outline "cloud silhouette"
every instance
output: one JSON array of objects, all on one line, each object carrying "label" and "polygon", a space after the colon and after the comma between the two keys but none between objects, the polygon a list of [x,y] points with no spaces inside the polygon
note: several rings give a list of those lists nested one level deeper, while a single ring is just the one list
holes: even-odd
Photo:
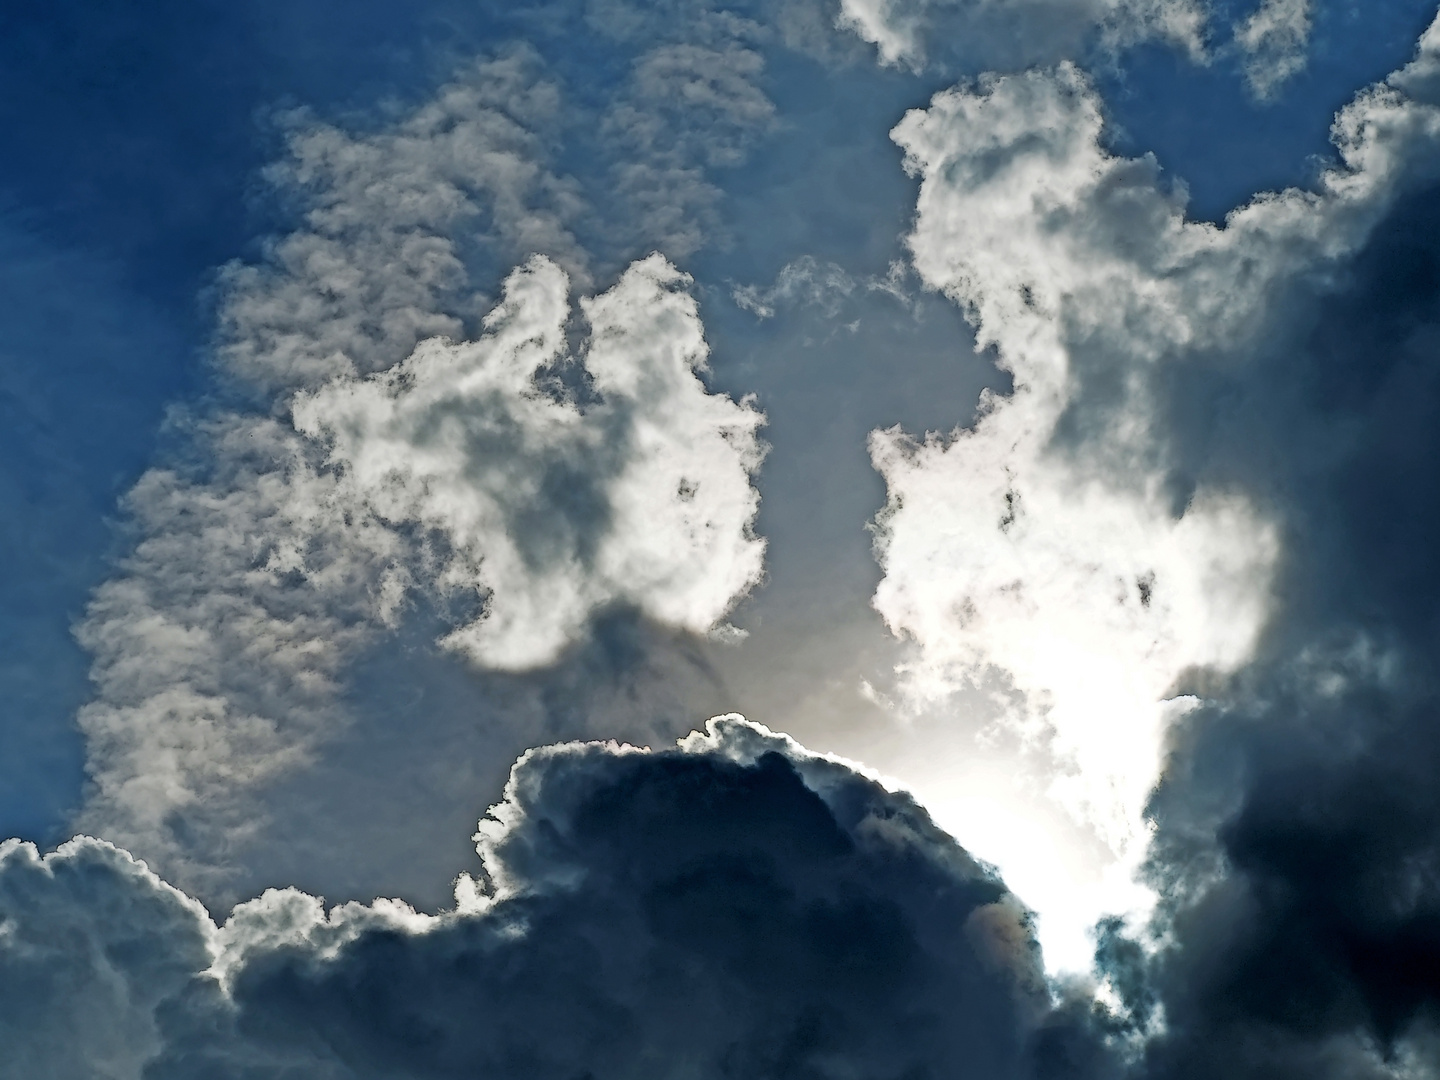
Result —
[{"label": "cloud silhouette", "polygon": [[0,986],[31,989],[0,1012],[7,1053],[0,1075],[26,1075],[26,1063],[54,1077],[414,1076],[599,1077],[781,1075],[822,1077],[1033,1074],[1066,1036],[1101,1053],[1074,1021],[1052,1012],[1024,910],[998,879],[934,826],[912,799],[737,717],[720,717],[666,752],[599,743],[554,745],[525,754],[477,836],[485,873],[459,879],[455,911],[424,916],[393,900],[333,907],[295,890],[272,891],[235,909],[223,926],[124,853],[99,841],[80,839],[41,859],[29,845],[10,844],[0,855]]}]

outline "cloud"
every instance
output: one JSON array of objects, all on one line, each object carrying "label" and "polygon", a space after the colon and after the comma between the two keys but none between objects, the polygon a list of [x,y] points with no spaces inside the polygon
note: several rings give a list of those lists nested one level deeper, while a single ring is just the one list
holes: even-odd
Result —
[{"label": "cloud", "polygon": [[1198,58],[1205,54],[1206,7],[1191,0],[1024,0],[1018,3],[999,3],[994,0],[841,0],[838,24],[875,45],[881,64],[922,69],[931,63],[960,58],[966,67],[1009,68],[1072,58],[1096,41],[1109,50],[1149,39],[1165,40]]},{"label": "cloud", "polygon": [[[1172,732],[1165,774],[1151,808],[1158,829],[1149,873],[1167,899],[1148,982],[1164,1009],[1167,1030],[1147,1051],[1149,1073],[1156,1076],[1377,1077],[1431,1074],[1436,1060],[1436,927],[1439,923],[1434,772],[1440,761],[1434,721],[1440,702],[1434,675],[1438,582],[1431,553],[1437,540],[1436,343],[1440,338],[1436,198],[1440,180],[1440,28],[1429,28],[1413,62],[1342,110],[1335,126],[1346,165],[1323,183],[1312,210],[1316,234],[1344,244],[1336,259],[1292,280],[1275,301],[1287,314],[1277,333],[1255,343],[1240,396],[1227,405],[1245,445],[1231,466],[1266,491],[1287,524],[1284,575],[1263,648],[1236,677],[1210,689],[1205,703]],[[1172,413],[1194,441],[1196,400],[1181,408],[1177,394]],[[1186,393],[1213,402],[1215,388],[1192,382]]]},{"label": "cloud", "polygon": [[[478,837],[484,872],[459,879],[455,911],[424,915],[395,900],[335,907],[291,889],[239,906],[223,926],[121,851],[84,839],[48,856],[14,843],[0,851],[0,984],[28,992],[0,1009],[0,1035],[21,1075],[589,1075],[1120,1074],[1106,1038],[1125,1040],[1136,1076],[1395,1076],[1433,1072],[1440,902],[1436,889],[1436,542],[1437,177],[1440,173],[1440,31],[1430,31],[1415,64],[1357,98],[1335,124],[1339,162],[1309,190],[1261,196],[1218,228],[1192,221],[1154,163],[1108,154],[1096,94],[1073,67],[984,80],[941,95],[895,130],[922,187],[910,252],[922,281],[958,302],[1015,383],[948,436],[877,432],[870,446],[891,498],[875,529],[885,575],[875,606],[914,650],[903,673],[916,708],[952,709],[956,689],[997,689],[1026,764],[1045,761],[1051,794],[1108,847],[1101,890],[1065,881],[1037,899],[1042,937],[1062,918],[1085,959],[1084,921],[1127,893],[1138,860],[1162,902],[1142,941],[1113,921],[1101,933],[1100,972],[1133,1027],[1084,999],[1050,1007],[1028,916],[995,875],[936,831],[912,802],[763,730],[725,719],[666,753],[591,744],[531,752]],[[572,310],[563,250],[523,263],[496,306],[468,295],[465,229],[486,198],[462,189],[460,211],[425,210],[423,227],[351,233],[313,217],[300,232],[363,254],[332,278],[307,244],[233,286],[232,300],[314,297],[230,325],[228,342],[274,334],[230,366],[273,394],[271,414],[221,413],[194,426],[201,464],[151,472],[131,497],[140,541],[121,575],[100,590],[81,633],[96,657],[97,702],[84,714],[96,784],[93,817],[197,881],[257,838],[264,798],[346,720],[338,700],[350,676],[416,608],[434,609],[452,648],[487,665],[522,669],[583,645],[593,626],[670,624],[686,636],[713,624],[759,572],[751,475],[760,455],[754,406],[704,392],[704,339],[684,275],[654,255]],[[434,285],[387,279],[386,261],[410,245],[440,255]],[[376,215],[409,202],[384,170],[409,152],[383,143]],[[756,305],[834,296],[796,272],[794,296],[756,292]],[[1005,865],[1033,869],[1046,851],[993,848]],[[356,273],[366,305],[333,304]]]},{"label": "cloud", "polygon": [[0,844],[0,1026],[6,1049],[0,1072],[4,1077],[139,1078],[145,1061],[163,1048],[154,1013],[163,1001],[183,992],[211,962],[214,931],[204,907],[156,878],[143,864],[105,842],[79,837],[42,858],[34,846],[11,840]]},{"label": "cloud", "polygon": [[871,457],[888,485],[888,505],[877,519],[877,553],[885,574],[873,601],[889,626],[918,647],[905,673],[912,698],[934,701],[1000,667],[1024,699],[1011,721],[1058,761],[1049,792],[1097,833],[1118,860],[1131,865],[1148,837],[1141,811],[1158,771],[1170,687],[1191,666],[1233,667],[1245,660],[1266,615],[1266,587],[1277,550],[1273,527],[1240,492],[1204,486],[1177,494],[1155,425],[1148,373],[1222,326],[1211,314],[1224,300],[1206,290],[1216,275],[1203,246],[1209,234],[1183,223],[1180,208],[1156,188],[1152,167],[1111,158],[1099,148],[1099,106],[1079,73],[1069,66],[939,94],[928,111],[910,113],[893,134],[922,183],[911,249],[921,280],[958,302],[1016,382],[1010,397],[985,397],[973,428],[918,441],[895,429],[871,434]]},{"label": "cloud", "polygon": [[714,174],[743,165],[753,144],[776,126],[775,107],[762,88],[765,61],[756,39],[764,36],[756,24],[707,12],[690,24],[684,40],[655,42],[632,61],[628,79],[601,121],[602,154],[610,160],[615,194],[625,207],[626,240],[661,249],[674,258],[684,258],[726,234],[719,211],[723,196]]},{"label": "cloud", "polygon": [[732,298],[739,307],[750,312],[760,319],[774,318],[777,307],[803,304],[819,308],[826,314],[832,316],[837,313],[842,302],[855,291],[857,283],[851,275],[836,263],[822,263],[808,254],[786,264],[769,287],[750,285],[736,287],[732,291]]},{"label": "cloud", "polygon": [[[1321,177],[1316,189],[1260,196],[1217,227],[1184,219],[1183,193],[1166,188],[1152,159],[1119,159],[1102,150],[1100,103],[1074,67],[987,80],[937,95],[928,110],[909,113],[893,134],[922,183],[911,252],[922,281],[955,299],[1016,381],[1011,397],[985,397],[972,427],[918,440],[894,429],[872,435],[871,454],[889,489],[889,503],[877,520],[877,552],[885,572],[874,603],[893,630],[916,646],[906,673],[913,698],[934,700],[998,667],[1020,697],[1009,723],[1052,759],[1050,794],[1104,839],[1120,865],[1132,869],[1149,841],[1143,806],[1159,774],[1165,732],[1216,676],[1244,669],[1276,623],[1276,595],[1291,596],[1296,530],[1305,528],[1283,489],[1323,454],[1324,426],[1285,386],[1277,367],[1315,309],[1312,297],[1340,275],[1399,196],[1434,175],[1437,119],[1432,101],[1433,30],[1415,64],[1342,111],[1334,125],[1341,162]],[[1122,874],[1108,903],[1125,899]]]},{"label": "cloud", "polygon": [[614,604],[630,604],[659,622],[703,634],[760,578],[765,544],[749,532],[759,499],[748,480],[763,456],[756,432],[764,417],[750,405],[708,393],[697,376],[708,353],[694,300],[681,290],[689,281],[658,254],[632,266],[606,295],[579,302],[591,334],[579,363],[594,400],[582,405],[542,390],[537,376],[563,358],[568,307],[566,275],[553,263],[538,258],[507,280],[503,302],[486,318],[486,336],[461,346],[433,339],[392,370],[366,380],[342,379],[295,399],[296,429],[325,443],[329,458],[368,512],[391,525],[412,524],[444,541],[433,575],[438,587],[485,597],[484,613],[456,628],[443,642],[487,666],[514,670],[549,663],[580,634],[595,611]]},{"label": "cloud", "polygon": [[[485,667],[510,670],[546,665],[585,636],[591,616],[617,606],[686,632],[705,633],[759,580],[765,544],[750,532],[759,499],[749,481],[764,452],[756,434],[763,418],[749,403],[709,394],[699,378],[707,348],[687,279],[657,255],[634,265],[609,292],[579,303],[590,332],[578,357],[567,352],[568,279],[556,264],[540,256],[512,274],[476,341],[423,341],[405,362],[373,376],[343,375],[291,399],[293,423],[231,414],[201,428],[214,470],[203,480],[155,469],[129,498],[142,537],[123,574],[99,588],[78,636],[94,655],[98,698],[81,712],[95,789],[82,821],[165,863],[238,844],[260,819],[243,802],[244,791],[304,762],[325,734],[343,723],[335,694],[356,651],[399,623],[412,596],[449,606],[454,625],[442,642]],[[569,373],[577,387],[545,380]]]},{"label": "cloud", "polygon": [[1310,0],[1266,0],[1236,29],[1235,42],[1246,56],[1245,73],[1248,84],[1258,98],[1270,98],[1283,83],[1301,71],[1306,66],[1312,16]]},{"label": "cloud", "polygon": [[203,425],[196,435],[211,457],[207,476],[159,468],[148,471],[125,501],[139,539],[117,575],[96,589],[76,636],[91,655],[95,698],[78,713],[92,786],[79,821],[167,866],[192,888],[200,869],[181,866],[186,852],[202,861],[242,841],[264,816],[230,796],[303,762],[321,733],[341,722],[335,699],[346,657],[396,618],[411,583],[404,559],[405,538],[371,516],[354,517],[338,474],[322,469],[319,450],[282,421],[229,414]]},{"label": "cloud", "polygon": [[[125,500],[135,548],[94,596],[76,635],[93,657],[94,700],[80,711],[91,787],[77,823],[141,853],[186,887],[220,898],[271,823],[253,800],[316,762],[317,750],[350,722],[344,698],[357,662],[413,620],[438,624],[442,644],[488,672],[519,672],[549,666],[585,644],[594,618],[654,623],[634,640],[729,633],[724,616],[760,580],[765,544],[753,532],[763,416],[753,404],[706,391],[707,346],[688,278],[659,255],[615,263],[616,253],[673,239],[599,177],[588,189],[555,171],[559,132],[587,126],[609,138],[625,127],[632,163],[666,161],[700,184],[707,169],[733,164],[774,109],[755,87],[760,58],[743,47],[744,24],[692,27],[685,41],[639,39],[627,89],[603,112],[565,98],[535,52],[521,47],[466,67],[426,101],[366,130],[346,131],[299,111],[281,118],[289,153],[266,176],[299,217],[294,231],[267,242],[262,260],[221,271],[215,357],[228,407],[180,421],[186,458],[149,471]],[[685,198],[657,189],[650,209],[700,244]],[[618,282],[572,307],[570,287],[589,289],[596,272]],[[515,264],[496,303],[480,289]],[[599,238],[598,266],[576,237]],[[524,706],[512,721],[532,725],[535,709]]]},{"label": "cloud", "polygon": [[553,746],[526,753],[476,837],[486,874],[459,879],[456,910],[431,917],[385,900],[332,907],[294,890],[272,891],[235,909],[223,926],[120,850],[82,838],[41,859],[29,845],[8,845],[0,857],[0,970],[24,967],[31,1010],[0,1010],[8,1067],[22,1061],[26,1075],[140,1077],[299,1075],[330,1077],[488,1075],[537,1077],[804,1073],[813,1076],[945,1074],[968,1068],[989,1075],[1039,1075],[1060,1045],[1105,1055],[1076,1023],[1050,1010],[1022,910],[997,879],[933,826],[915,802],[760,727],[727,716],[662,753],[597,743]]}]

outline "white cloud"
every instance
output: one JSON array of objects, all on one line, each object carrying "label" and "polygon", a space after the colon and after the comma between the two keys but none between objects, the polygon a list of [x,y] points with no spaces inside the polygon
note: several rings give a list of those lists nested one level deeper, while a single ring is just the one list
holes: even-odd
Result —
[{"label": "white cloud", "polygon": [[1280,85],[1304,69],[1306,64],[1312,16],[1310,0],[1263,0],[1259,7],[1236,29],[1235,41],[1246,55],[1245,75],[1252,90],[1261,100],[1270,97]]},{"label": "white cloud", "polygon": [[[1185,220],[1182,201],[1161,185],[1153,159],[1118,159],[1102,150],[1099,100],[1074,67],[988,80],[937,95],[928,110],[909,113],[893,133],[922,184],[910,249],[923,282],[957,301],[1016,382],[1012,396],[984,398],[973,428],[917,441],[896,429],[872,434],[871,455],[889,487],[889,503],[877,521],[877,552],[885,572],[874,603],[894,632],[914,641],[914,657],[904,672],[913,701],[935,701],[999,668],[1023,697],[1009,723],[1055,762],[1049,793],[1105,842],[1117,867],[1134,867],[1148,836],[1141,810],[1158,771],[1166,722],[1186,702],[1165,700],[1190,668],[1232,671],[1250,657],[1266,619],[1282,534],[1266,508],[1231,482],[1207,479],[1208,464],[1171,440],[1178,371],[1231,372],[1285,327],[1287,283],[1328,269],[1358,246],[1408,176],[1434,175],[1440,114],[1434,106],[1437,32],[1430,30],[1418,61],[1341,112],[1334,129],[1343,164],[1322,176],[1317,191],[1260,196],[1219,227]],[[1040,899],[1042,940],[1069,933],[1071,959],[1084,960],[1083,921],[1127,896],[1126,874],[1110,874],[1110,885],[1081,903],[1056,881],[1053,912]],[[962,839],[990,858],[985,845],[962,832]]]},{"label": "white cloud", "polygon": [[1053,61],[1073,54],[1094,37],[1109,49],[1152,38],[1167,41],[1197,57],[1204,54],[1205,6],[1192,0],[1021,0],[1009,4],[1000,0],[841,0],[838,22],[875,46],[882,65],[923,68],[935,52],[958,51],[991,68]]},{"label": "white cloud", "polygon": [[[346,722],[336,702],[352,658],[399,622],[416,592],[454,603],[456,626],[445,642],[483,665],[513,670],[543,664],[583,637],[591,614],[618,605],[685,632],[720,632],[725,611],[759,579],[764,544],[750,533],[758,497],[748,481],[762,454],[756,409],[704,391],[704,336],[682,275],[661,260],[641,261],[610,294],[581,303],[595,330],[584,358],[565,358],[569,283],[590,286],[589,258],[572,233],[588,208],[579,185],[551,169],[555,133],[577,117],[532,51],[472,64],[420,106],[358,135],[299,112],[286,117],[289,153],[267,176],[302,212],[298,229],[269,243],[263,261],[222,271],[216,357],[232,384],[267,401],[270,417],[228,413],[194,425],[195,468],[152,469],[126,500],[138,542],[117,577],[98,588],[77,635],[92,655],[96,698],[80,712],[93,788],[78,821],[151,857],[189,887],[216,887],[212,857],[253,840],[265,819],[241,794],[307,763],[320,742]],[[609,230],[688,251],[702,242],[716,194],[704,172],[735,163],[774,111],[756,85],[762,62],[744,43],[753,26],[721,17],[690,29],[693,42],[647,41],[622,96],[596,128],[628,138],[627,165],[674,177],[628,185]],[[529,320],[547,343],[533,354],[515,329],[464,342],[490,304],[473,283],[536,252],[551,260],[512,277],[515,304],[490,318]],[[593,402],[531,384],[538,366],[568,366]],[[427,424],[458,441],[438,448]]]},{"label": "white cloud", "polygon": [[[765,544],[751,532],[759,497],[749,482],[763,455],[758,409],[705,390],[706,343],[687,278],[658,255],[636,262],[610,291],[570,307],[570,284],[589,285],[588,257],[570,231],[585,206],[576,184],[550,170],[551,134],[573,118],[534,54],[522,51],[469,68],[421,106],[370,132],[353,135],[302,114],[290,117],[289,155],[269,177],[304,211],[299,229],[270,243],[262,263],[224,270],[217,358],[234,385],[268,400],[269,416],[227,412],[193,424],[196,466],[152,469],[127,498],[137,543],[116,577],[98,588],[76,634],[92,655],[96,698],[80,712],[93,785],[78,822],[143,854],[189,888],[221,889],[239,851],[266,825],[254,792],[301,766],[347,721],[338,700],[355,656],[401,623],[415,596],[436,604],[453,624],[443,642],[486,668],[514,671],[548,664],[587,635],[591,616],[619,607],[684,633],[724,632],[724,615],[760,578]],[[685,124],[684,163],[706,150],[722,165],[741,151],[752,126],[769,122],[770,103],[749,85],[759,60],[726,38],[716,47],[657,45],[636,62],[633,96],[645,145],[660,155]],[[473,280],[539,253],[508,277],[499,307],[476,292]]]},{"label": "white cloud", "polygon": [[486,334],[474,343],[426,342],[403,364],[369,380],[341,379],[295,400],[296,428],[327,443],[330,459],[365,510],[390,524],[412,523],[443,537],[438,587],[487,597],[483,615],[455,629],[444,642],[488,666],[511,669],[547,664],[581,635],[592,612],[613,603],[631,604],[662,623],[701,633],[719,623],[736,599],[759,581],[765,544],[749,533],[759,498],[748,480],[763,456],[756,432],[763,416],[748,404],[709,394],[697,376],[707,352],[694,300],[680,289],[689,281],[658,255],[633,265],[609,293],[580,303],[592,335],[581,362],[598,400],[583,406],[548,394],[535,382],[539,370],[562,360],[569,307],[565,273],[541,258],[507,280],[503,302],[486,319]]}]

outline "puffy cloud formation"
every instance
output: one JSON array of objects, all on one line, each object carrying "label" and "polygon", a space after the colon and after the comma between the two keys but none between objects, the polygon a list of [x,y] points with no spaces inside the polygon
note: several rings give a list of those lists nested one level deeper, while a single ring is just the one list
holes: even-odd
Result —
[{"label": "puffy cloud formation", "polygon": [[78,839],[41,859],[29,844],[0,848],[0,1029],[4,1076],[94,1077],[385,1076],[620,1077],[1032,1075],[1103,1059],[1105,1049],[1065,1013],[1051,1011],[1022,909],[999,881],[938,830],[912,800],[741,719],[727,716],[662,753],[609,744],[571,744],[530,751],[516,765],[504,798],[480,825],[483,879],[460,878],[454,911],[425,916],[394,900],[334,907],[294,890],[274,891],[236,908],[223,926],[123,852],[95,840]]},{"label": "puffy cloud formation", "polygon": [[1203,55],[1207,8],[1193,0],[1022,0],[1014,4],[991,0],[840,0],[839,23],[875,45],[881,63],[921,68],[938,55],[955,54],[991,68],[1021,66],[1075,56],[1097,37],[1105,47],[1112,48],[1151,38],[1169,42],[1196,56]]},{"label": "puffy cloud formation", "polygon": [[1297,477],[1326,459],[1323,411],[1295,398],[1276,367],[1309,331],[1318,293],[1333,289],[1399,197],[1434,177],[1439,112],[1432,105],[1437,34],[1431,30],[1416,62],[1342,111],[1334,127],[1341,163],[1320,177],[1315,191],[1260,196],[1217,227],[1184,219],[1183,194],[1166,188],[1152,159],[1125,160],[1102,150],[1100,105],[1084,77],[1072,67],[984,81],[937,95],[928,110],[911,112],[893,133],[922,184],[911,248],[921,279],[957,301],[1016,381],[1013,395],[985,399],[973,428],[917,441],[896,430],[874,434],[871,453],[890,490],[889,504],[878,520],[877,551],[886,572],[874,601],[887,623],[917,646],[906,676],[916,698],[934,698],[999,667],[1022,697],[1011,721],[1056,759],[1050,793],[1094,828],[1124,867],[1143,854],[1149,833],[1142,810],[1158,774],[1166,728],[1215,677],[1247,665],[1276,616],[1275,594],[1292,600],[1297,534],[1313,527],[1289,503]]},{"label": "puffy cloud formation", "polygon": [[79,837],[42,858],[33,845],[11,840],[0,844],[0,1024],[5,1050],[0,1066],[3,1077],[139,1078],[146,1061],[162,1049],[155,1013],[164,1002],[186,992],[197,974],[211,965],[214,928],[203,906],[161,881],[140,862],[103,841]]},{"label": "puffy cloud formation", "polygon": [[[592,616],[631,616],[686,635],[720,630],[727,611],[760,579],[764,544],[751,530],[759,499],[750,481],[763,456],[758,409],[706,391],[707,347],[688,279],[658,254],[634,263],[609,291],[571,306],[570,285],[589,288],[592,270],[574,230],[623,237],[601,261],[635,245],[629,222],[670,208],[671,246],[690,250],[704,238],[688,196],[657,188],[644,214],[635,195],[583,188],[553,169],[554,135],[584,109],[564,99],[535,52],[522,48],[466,67],[429,100],[366,132],[348,132],[299,112],[283,118],[290,153],[268,176],[298,213],[298,228],[268,243],[263,260],[222,272],[216,358],[231,390],[268,411],[218,410],[190,422],[189,460],[150,470],[125,500],[136,541],[119,574],[96,590],[77,636],[94,657],[95,700],[81,711],[92,789],[77,822],[153,861],[187,889],[219,888],[218,866],[264,832],[254,793],[313,761],[316,748],[349,722],[340,701],[356,658],[419,611],[446,624],[442,643],[489,671],[534,670],[586,640]],[[772,107],[752,85],[759,61],[741,46],[746,29],[727,24],[676,42],[640,35],[630,90],[588,117],[607,143],[633,135],[632,162],[665,161],[702,187],[706,169],[736,161]],[[514,264],[498,304],[476,287]],[[647,251],[667,231],[643,226]],[[597,227],[596,205],[615,216]]]},{"label": "puffy cloud formation", "polygon": [[1016,383],[1010,397],[986,397],[974,428],[918,442],[896,429],[872,434],[871,457],[888,484],[889,502],[877,520],[877,552],[885,572],[874,601],[889,626],[919,647],[907,674],[912,696],[933,700],[998,666],[1025,698],[1017,721],[1031,738],[1045,740],[1061,767],[1051,792],[1130,864],[1146,839],[1141,809],[1158,772],[1166,706],[1175,679],[1192,666],[1232,668],[1247,658],[1266,613],[1265,591],[1276,552],[1274,529],[1241,494],[1213,486],[1178,490],[1155,423],[1150,375],[1185,350],[1224,347],[1224,336],[1242,333],[1262,295],[1251,287],[1230,299],[1216,293],[1234,282],[1218,264],[1234,260],[1233,237],[1183,223],[1181,208],[1155,187],[1153,169],[1107,156],[1099,147],[1099,106],[1076,69],[1065,67],[938,95],[928,111],[911,113],[893,133],[922,182],[911,251],[922,281],[958,301]]},{"label": "puffy cloud formation", "polygon": [[697,376],[707,351],[694,300],[681,290],[689,280],[656,254],[630,268],[608,293],[579,303],[591,335],[580,362],[593,401],[583,405],[539,386],[539,375],[562,360],[569,307],[566,276],[554,263],[538,258],[507,280],[503,302],[486,318],[484,337],[462,345],[431,339],[395,368],[367,380],[341,379],[295,400],[296,429],[327,444],[328,458],[369,513],[390,524],[411,523],[444,541],[434,579],[442,590],[467,590],[486,600],[482,614],[454,630],[444,641],[487,666],[515,669],[548,663],[580,635],[592,612],[611,604],[628,604],[660,622],[703,634],[717,624],[735,601],[759,580],[765,544],[749,533],[759,497],[748,481],[763,455],[756,433],[763,416],[748,404],[709,394]]},{"label": "puffy cloud formation", "polygon": [[483,222],[499,256],[542,248],[578,267],[582,261],[564,224],[579,197],[544,167],[540,127],[559,109],[555,87],[539,77],[535,57],[518,53],[471,69],[393,127],[357,138],[301,115],[290,116],[290,155],[270,177],[307,207],[300,228],[270,245],[265,263],[225,270],[218,356],[226,372],[275,395],[271,417],[223,412],[195,425],[199,464],[149,470],[126,499],[137,541],[120,574],[97,589],[77,636],[92,655],[96,699],[80,712],[93,788],[79,823],[141,852],[194,886],[181,862],[183,851],[214,852],[244,840],[258,817],[224,793],[260,783],[303,760],[319,734],[341,722],[334,702],[346,659],[380,627],[395,625],[414,578],[413,541],[369,510],[354,488],[285,417],[294,388],[391,367],[430,335],[463,335],[465,315],[480,301],[470,292],[460,235],[465,226]]},{"label": "puffy cloud formation", "polygon": [[[592,617],[651,622],[634,640],[678,642],[672,652],[695,651],[686,634],[731,634],[723,618],[760,578],[764,544],[752,532],[758,497],[750,482],[764,452],[755,405],[705,392],[707,348],[686,277],[652,251],[684,256],[722,234],[715,172],[738,166],[775,119],[762,85],[768,27],[727,7],[684,0],[660,7],[617,1],[570,6],[550,29],[599,34],[609,57],[599,72],[522,45],[466,65],[428,99],[343,128],[300,110],[277,119],[289,153],[265,173],[296,227],[266,242],[261,260],[221,271],[214,356],[227,406],[184,421],[191,442],[146,475],[124,501],[135,544],[116,576],[96,590],[77,636],[94,657],[95,700],[81,713],[92,786],[77,824],[125,844],[189,889],[211,889],[213,856],[257,841],[265,819],[246,797],[315,762],[315,749],[350,720],[341,704],[360,656],[420,622],[440,622],[443,644],[491,672],[535,671],[585,644]],[[507,697],[511,729],[536,728],[536,709],[513,707],[516,698],[569,697],[570,681],[545,689],[538,680]],[[521,744],[592,730],[569,722],[533,731]],[[567,290],[593,291],[597,277],[616,287],[571,309]],[[560,172],[561,159],[588,162],[580,179]],[[510,745],[491,763],[498,777],[518,746]],[[667,655],[650,666],[704,664]],[[493,295],[512,266],[503,301]]]},{"label": "puffy cloud formation", "polygon": [[289,156],[269,169],[269,180],[305,207],[301,227],[269,244],[265,263],[226,268],[218,352],[223,367],[247,381],[268,388],[312,385],[330,378],[391,367],[425,337],[462,335],[466,317],[478,314],[466,262],[483,253],[505,266],[541,251],[583,277],[587,260],[569,228],[585,204],[576,183],[549,170],[547,132],[562,117],[563,105],[555,83],[543,77],[538,57],[522,49],[503,59],[477,63],[394,126],[357,136],[298,112],[287,117]]},{"label": "puffy cloud formation", "polygon": [[340,722],[334,691],[356,649],[399,620],[408,597],[417,593],[451,604],[455,625],[444,642],[484,666],[511,670],[545,664],[584,635],[591,614],[616,605],[697,634],[711,629],[760,576],[764,545],[749,530],[759,500],[749,481],[762,456],[756,409],[707,392],[698,376],[707,351],[686,277],[656,255],[633,266],[609,292],[580,303],[590,331],[582,356],[567,353],[568,279],[556,264],[540,257],[514,272],[475,342],[425,341],[402,364],[373,376],[343,375],[292,399],[293,424],[233,415],[208,425],[216,472],[201,481],[161,469],[148,474],[130,498],[145,535],[121,576],[99,589],[79,635],[95,656],[99,697],[82,712],[95,788],[84,823],[164,863],[236,843],[257,819],[236,796],[304,760],[318,739]]}]

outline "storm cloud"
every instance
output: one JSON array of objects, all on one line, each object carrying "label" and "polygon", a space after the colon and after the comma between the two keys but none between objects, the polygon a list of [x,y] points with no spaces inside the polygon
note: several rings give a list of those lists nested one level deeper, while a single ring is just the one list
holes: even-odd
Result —
[{"label": "storm cloud", "polygon": [[992,872],[974,862],[908,797],[737,717],[721,717],[666,752],[594,743],[545,747],[523,755],[476,837],[485,872],[459,878],[453,911],[424,916],[393,900],[333,907],[295,890],[272,891],[235,909],[222,926],[128,855],[100,841],[78,839],[46,857],[14,842],[0,851],[0,970],[4,975],[4,1075],[91,1076],[460,1076],[791,1076],[1041,1075],[1061,1045],[1104,1056],[1073,1021],[1052,1012],[1023,908]]}]

